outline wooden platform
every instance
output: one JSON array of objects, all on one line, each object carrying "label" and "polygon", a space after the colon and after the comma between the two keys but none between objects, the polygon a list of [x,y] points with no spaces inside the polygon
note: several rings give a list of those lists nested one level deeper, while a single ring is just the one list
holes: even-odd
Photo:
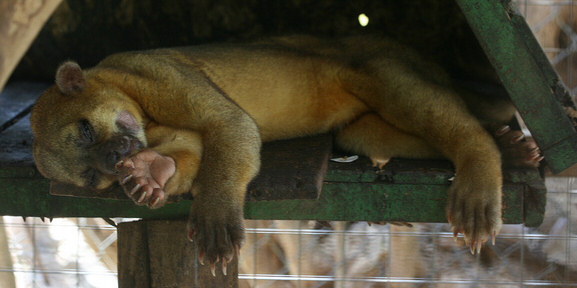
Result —
[{"label": "wooden platform", "polygon": [[[364,158],[352,164],[330,163],[330,136],[319,137],[267,144],[263,152],[263,170],[251,186],[247,199],[245,217],[255,219],[289,219],[444,222],[445,193],[454,171],[447,161],[424,161],[394,160],[382,171],[375,171]],[[577,134],[575,130],[576,119],[567,118],[564,109],[576,109],[524,20],[510,5],[510,1],[457,0],[458,3],[511,98],[544,154],[546,166],[556,174],[577,163]],[[68,186],[49,182],[41,177],[35,169],[30,154],[31,140],[27,116],[31,103],[46,85],[35,83],[12,83],[2,94],[0,100],[0,123],[5,123],[0,130],[0,182],[5,200],[0,202],[0,214],[7,215],[53,217],[133,217],[151,219],[178,218],[186,217],[190,204],[188,199],[154,210],[136,206],[126,199],[117,187],[96,195]],[[506,223],[524,223],[531,226],[540,224],[545,205],[545,190],[540,172],[534,169],[504,171],[504,215]],[[74,195],[83,197],[67,197],[61,195]]]},{"label": "wooden platform", "polygon": [[456,0],[458,4],[504,86],[534,138],[545,155],[548,167],[554,174],[559,173],[577,163],[577,134],[575,130],[576,119],[570,119],[564,111],[565,108],[575,109],[574,104],[564,87],[559,77],[550,64],[522,15],[516,11],[510,0],[491,1],[479,0]]},{"label": "wooden platform", "polygon": [[[335,163],[327,161],[331,155],[331,136],[324,136],[270,143],[264,146],[262,172],[250,186],[244,216],[249,219],[329,220],[360,221],[445,222],[446,191],[454,174],[453,166],[448,161],[422,161],[395,159],[388,164],[383,171],[376,171],[365,157],[353,163]],[[27,118],[33,101],[47,85],[39,83],[10,83],[0,96],[0,183],[3,199],[0,203],[0,215],[47,217],[124,217],[150,219],[142,223],[128,224],[120,229],[119,241],[124,256],[119,258],[120,287],[134,287],[135,283],[149,287],[165,287],[169,279],[177,287],[198,287],[190,282],[206,276],[204,287],[236,287],[236,261],[232,267],[232,277],[210,278],[208,269],[195,267],[193,246],[182,244],[176,249],[164,240],[181,237],[178,231],[185,223],[181,221],[158,222],[158,219],[183,219],[187,217],[191,200],[184,199],[156,210],[134,205],[117,186],[97,194],[59,183],[51,183],[42,177],[35,168],[31,156],[32,138]],[[523,19],[510,5],[510,0],[456,0],[497,73],[503,85],[544,154],[547,166],[555,174],[577,163],[577,134],[575,130],[576,119],[568,118],[564,111],[575,107]],[[537,169],[504,170],[504,188],[503,215],[505,223],[538,226],[543,220],[546,195],[543,179]],[[164,255],[180,256],[179,260]],[[168,274],[164,271],[184,271]]]},{"label": "wooden platform", "polygon": [[[330,162],[332,139],[327,135],[316,137],[268,143],[263,147],[263,167],[260,174],[250,186],[244,215],[249,219],[291,219],[368,221],[446,222],[445,213],[446,190],[454,173],[452,165],[446,161],[393,160],[381,171],[377,171],[365,157],[351,163]],[[0,185],[3,191],[4,200],[0,202],[0,215],[48,217],[120,217],[152,219],[185,218],[189,212],[190,200],[185,200],[154,210],[134,205],[117,186],[96,195],[65,184],[51,183],[40,175],[35,168],[30,154],[32,139],[27,116],[30,106],[46,85],[35,83],[11,83],[0,96],[0,121],[12,124],[0,132]],[[506,170],[504,217],[506,223],[524,223],[533,227],[541,222],[544,210],[545,188],[537,169]],[[62,195],[83,196],[70,197]]]}]

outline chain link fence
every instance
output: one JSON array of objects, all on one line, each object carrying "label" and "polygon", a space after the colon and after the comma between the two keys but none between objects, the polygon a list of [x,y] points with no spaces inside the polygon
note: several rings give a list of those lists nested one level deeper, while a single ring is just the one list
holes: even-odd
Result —
[{"label": "chain link fence", "polygon": [[[471,256],[461,238],[454,240],[447,224],[415,224],[411,227],[359,223],[300,221],[247,221],[247,242],[242,251],[239,268],[241,287],[510,287],[577,287],[577,180],[573,178],[547,178],[548,201],[544,224],[532,230],[519,225],[505,225],[495,246],[487,245],[479,256]],[[0,287],[116,287],[116,229],[101,219],[49,219],[2,217],[0,228]],[[577,23],[575,19],[575,2],[568,0],[516,0],[519,9],[526,17],[540,43],[572,95],[576,95],[577,83],[574,54],[577,47]]]}]

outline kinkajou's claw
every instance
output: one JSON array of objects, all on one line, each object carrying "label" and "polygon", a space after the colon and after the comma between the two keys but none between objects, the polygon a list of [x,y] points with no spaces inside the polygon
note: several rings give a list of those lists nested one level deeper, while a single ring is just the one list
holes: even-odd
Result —
[{"label": "kinkajou's claw", "polygon": [[141,185],[140,184],[136,184],[131,190],[129,194],[132,196],[133,195],[139,190]]},{"label": "kinkajou's claw", "polygon": [[139,198],[137,202],[140,203],[142,203],[144,200],[147,194],[147,193],[148,192],[144,191]]},{"label": "kinkajou's claw", "polygon": [[123,185],[127,183],[129,181],[134,177],[133,174],[131,174],[122,179],[121,184]]},{"label": "kinkajou's claw", "polygon": [[216,271],[215,273],[216,269],[216,263],[212,263],[211,266],[211,273],[213,277],[216,277]]}]

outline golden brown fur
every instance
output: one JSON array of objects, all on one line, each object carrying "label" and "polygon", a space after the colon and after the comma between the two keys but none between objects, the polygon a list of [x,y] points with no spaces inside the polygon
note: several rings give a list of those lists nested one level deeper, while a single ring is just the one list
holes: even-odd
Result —
[{"label": "golden brown fur", "polygon": [[293,36],[241,45],[216,45],[123,53],[110,56],[93,68],[82,72],[75,63],[63,63],[56,76],[57,84],[39,98],[31,118],[35,140],[34,153],[37,167],[48,178],[101,189],[120,180],[127,194],[137,203],[155,208],[163,205],[170,196],[192,192],[194,199],[190,220],[189,235],[201,248],[201,259],[207,258],[212,265],[220,261],[225,266],[242,242],[242,211],[246,187],[258,172],[261,141],[289,138],[337,130],[337,141],[346,149],[369,156],[379,165],[384,165],[392,157],[446,157],[455,164],[457,176],[448,193],[447,215],[455,233],[463,233],[473,252],[499,232],[501,225],[501,160],[496,144],[474,116],[468,112],[464,102],[450,86],[449,80],[440,68],[423,60],[411,50],[389,40],[364,37],[328,41],[304,36]]}]

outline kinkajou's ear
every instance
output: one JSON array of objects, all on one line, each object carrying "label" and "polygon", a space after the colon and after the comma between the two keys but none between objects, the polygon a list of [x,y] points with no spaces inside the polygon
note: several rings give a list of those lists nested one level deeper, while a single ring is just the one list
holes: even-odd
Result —
[{"label": "kinkajou's ear", "polygon": [[71,95],[78,92],[81,92],[85,85],[85,80],[83,72],[80,66],[76,62],[68,61],[62,64],[61,64],[56,73],[55,81],[57,85],[61,92],[67,95]]}]

